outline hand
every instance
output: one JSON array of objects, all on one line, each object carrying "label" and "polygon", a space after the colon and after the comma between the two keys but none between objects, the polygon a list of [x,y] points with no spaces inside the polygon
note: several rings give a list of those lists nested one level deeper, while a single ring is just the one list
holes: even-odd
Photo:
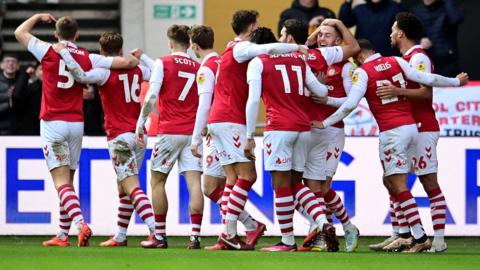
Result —
[{"label": "hand", "polygon": [[458,78],[460,81],[460,86],[466,85],[469,81],[469,77],[467,73],[463,72],[459,74],[455,77]]},{"label": "hand", "polygon": [[143,128],[137,128],[136,132],[135,133],[135,138],[136,142],[141,148],[145,148],[145,146],[144,133]]},{"label": "hand", "polygon": [[193,143],[190,146],[190,148],[192,155],[198,158],[201,158],[202,156],[200,152],[198,150],[198,145]]},{"label": "hand", "polygon": [[327,96],[323,97],[316,96],[316,95],[312,93],[311,92],[310,97],[314,102],[314,103],[321,104],[327,104],[328,98]]},{"label": "hand", "polygon": [[141,49],[137,48],[133,50],[129,53],[135,57],[135,58],[140,59],[142,54],[143,54],[143,51]]},{"label": "hand", "polygon": [[317,37],[320,31],[320,27],[318,27],[315,31],[308,36],[306,43],[307,46],[311,46],[316,44],[317,42]]},{"label": "hand", "polygon": [[304,45],[299,45],[298,52],[302,53],[306,58],[307,60],[308,58],[308,47],[302,46]]},{"label": "hand", "polygon": [[330,26],[334,27],[340,23],[343,23],[340,20],[331,18],[327,18],[322,21],[321,25]]},{"label": "hand", "polygon": [[318,81],[323,84],[326,85],[326,74],[323,72],[318,72],[320,73],[316,76]]},{"label": "hand", "polygon": [[60,53],[61,50],[66,48],[66,45],[64,43],[60,42],[53,44],[52,47],[56,53]]},{"label": "hand", "polygon": [[52,15],[48,13],[45,13],[41,14],[36,14],[38,21],[45,23],[52,23],[56,22],[56,20],[53,15]]},{"label": "hand", "polygon": [[325,18],[324,16],[316,16],[311,19],[309,23],[309,27],[315,27],[320,25],[321,23]]},{"label": "hand", "polygon": [[245,156],[250,160],[254,161],[256,158],[254,152],[255,144],[255,140],[253,139],[248,139],[244,150]]},{"label": "hand", "polygon": [[315,121],[311,121],[311,127],[320,129],[324,129],[326,128],[323,123],[322,121],[317,121],[313,120]]},{"label": "hand", "polygon": [[86,100],[93,100],[95,97],[94,91],[93,87],[89,85],[89,86],[83,88],[83,99]]},{"label": "hand", "polygon": [[425,37],[421,39],[420,44],[421,45],[423,49],[427,50],[431,48],[433,45],[431,41],[428,37]]},{"label": "hand", "polygon": [[35,75],[35,68],[31,66],[29,66],[26,70],[25,72],[31,77]]},{"label": "hand", "polygon": [[385,85],[377,87],[377,91],[376,92],[377,96],[381,99],[387,99],[396,97],[400,95],[399,89],[397,89],[394,85],[390,84],[386,85]]}]

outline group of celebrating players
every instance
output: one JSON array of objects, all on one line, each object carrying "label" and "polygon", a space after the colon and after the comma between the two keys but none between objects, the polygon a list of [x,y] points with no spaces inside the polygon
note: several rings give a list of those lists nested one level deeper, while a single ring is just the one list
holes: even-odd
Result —
[{"label": "group of celebrating players", "polygon": [[[357,106],[361,98],[365,97],[380,129],[379,155],[384,171],[383,182],[390,195],[390,213],[393,230],[392,236],[383,242],[369,247],[373,250],[419,252],[427,250],[441,252],[447,249],[444,237],[446,203],[437,181],[436,145],[439,137],[439,128],[432,106],[432,86],[459,86],[468,83],[468,74],[462,73],[452,79],[431,73],[433,66],[427,55],[416,42],[422,35],[422,23],[411,13],[399,13],[392,28],[391,42],[402,53],[403,58],[378,55],[367,40],[356,40],[340,20],[327,19],[309,36],[308,25],[299,20],[286,20],[278,42],[270,29],[258,26],[258,12],[251,10],[238,10],[233,16],[231,26],[236,35],[220,57],[213,49],[215,32],[208,26],[171,25],[167,32],[170,55],[153,60],[138,48],[123,57],[123,40],[120,34],[112,32],[103,33],[100,38],[100,54],[93,54],[75,45],[78,34],[77,23],[69,16],[56,20],[51,14],[36,14],[20,25],[15,32],[16,37],[43,65],[44,74],[41,113],[41,135],[45,158],[60,200],[59,233],[50,240],[43,242],[43,246],[69,246],[69,232],[72,222],[78,230],[78,246],[87,246],[93,231],[84,221],[73,183],[73,176],[78,165],[83,133],[82,84],[98,84],[105,117],[105,126],[109,151],[117,177],[119,200],[117,230],[114,236],[99,245],[109,247],[127,245],[127,230],[133,211],[137,212],[149,229],[149,238],[139,244],[145,248],[167,248],[166,217],[168,206],[165,185],[169,173],[176,161],[179,170],[185,177],[190,195],[191,236],[188,245],[188,249],[199,249],[204,194],[221,207],[223,229],[216,244],[204,248],[208,250],[253,250],[266,229],[266,225],[256,220],[244,209],[249,191],[256,180],[254,138],[260,100],[265,103],[264,161],[266,170],[270,172],[275,193],[274,205],[281,232],[281,242],[260,251],[339,251],[339,246],[332,220],[332,214],[342,223],[345,234],[345,251],[354,252],[358,245],[359,229],[352,224],[341,200],[331,185],[345,142],[342,120]],[[428,239],[421,223],[416,203],[406,184],[408,171],[414,171],[419,177],[430,199],[432,219],[435,233],[433,243]],[[155,108],[159,115],[157,133],[151,159],[151,201],[140,187],[138,174],[146,149],[145,125],[150,114]],[[293,232],[293,216],[296,210],[311,222],[309,232],[300,247],[296,245]],[[30,33],[38,22],[55,23],[56,44],[44,43]],[[141,81],[149,81],[149,88],[142,105],[140,101],[140,85]],[[237,233],[238,220],[245,226],[245,242]],[[186,53],[189,48],[202,60],[199,64]],[[204,144],[202,135],[204,128],[208,130]],[[348,60],[352,56],[358,68]]]}]

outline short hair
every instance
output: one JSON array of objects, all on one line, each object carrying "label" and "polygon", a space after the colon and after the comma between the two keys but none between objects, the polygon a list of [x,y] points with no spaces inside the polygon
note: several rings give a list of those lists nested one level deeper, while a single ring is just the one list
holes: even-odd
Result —
[{"label": "short hair", "polygon": [[73,40],[78,30],[78,25],[76,21],[76,20],[69,16],[66,16],[59,18],[56,23],[55,26],[56,31],[59,37],[66,40]]},{"label": "short hair", "polygon": [[196,25],[192,26],[189,32],[189,37],[190,35],[191,42],[197,44],[200,48],[204,50],[208,49],[212,49],[214,44],[214,33],[213,29],[209,26],[203,25]]},{"label": "short hair", "polygon": [[292,36],[297,44],[305,44],[307,40],[309,28],[306,22],[302,20],[293,19],[289,19],[284,22],[284,26],[287,34]]},{"label": "short hair", "polygon": [[167,35],[170,40],[177,44],[186,48],[190,47],[190,41],[189,32],[190,28],[186,25],[180,25],[174,24],[169,27],[167,31]]},{"label": "short hair", "polygon": [[104,52],[111,55],[112,54],[116,54],[122,49],[123,45],[123,39],[122,37],[119,33],[115,32],[105,32],[101,34],[99,41],[101,47]]},{"label": "short hair", "polygon": [[252,10],[239,10],[234,13],[231,24],[233,30],[236,35],[238,35],[246,31],[250,25],[255,23],[256,22],[259,15],[258,11]]},{"label": "short hair", "polygon": [[13,58],[17,60],[18,62],[19,60],[19,58],[17,54],[15,53],[10,52],[6,52],[2,55],[1,60],[2,61],[6,58]]},{"label": "short hair", "polygon": [[277,41],[271,29],[266,27],[260,27],[254,31],[251,36],[250,42],[254,43],[259,44],[276,43]]},{"label": "short hair", "polygon": [[423,35],[424,29],[423,23],[421,22],[419,18],[412,13],[408,12],[401,12],[396,14],[395,19],[397,23],[397,27],[402,31],[403,31],[408,39],[413,40],[419,40],[421,39]]},{"label": "short hair", "polygon": [[372,44],[369,40],[365,39],[359,39],[358,42],[360,48],[362,52],[367,51],[371,51],[375,52],[374,48]]}]

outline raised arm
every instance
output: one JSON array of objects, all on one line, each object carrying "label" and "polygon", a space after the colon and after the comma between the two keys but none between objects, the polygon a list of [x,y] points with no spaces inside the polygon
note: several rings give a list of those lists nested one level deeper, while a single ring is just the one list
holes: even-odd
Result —
[{"label": "raised arm", "polygon": [[31,31],[36,24],[40,22],[47,23],[52,23],[56,22],[56,19],[50,14],[44,13],[46,14],[36,14],[32,16],[21,24],[22,25],[19,25],[15,31],[15,36],[18,41],[23,47],[28,48],[28,44],[30,40],[33,36],[31,33]]},{"label": "raised arm", "polygon": [[355,55],[360,51],[360,47],[356,39],[355,38],[345,25],[340,20],[336,19],[325,19],[322,23],[322,25],[326,25],[334,27],[340,32],[343,38],[343,43],[342,47],[343,53],[343,60],[345,60]]},{"label": "raised arm", "polygon": [[233,50],[233,54],[236,61],[240,63],[246,62],[262,54],[279,54],[288,53],[292,52],[299,51],[308,56],[307,48],[296,44],[279,43],[261,44],[256,44],[246,41],[236,44]]}]

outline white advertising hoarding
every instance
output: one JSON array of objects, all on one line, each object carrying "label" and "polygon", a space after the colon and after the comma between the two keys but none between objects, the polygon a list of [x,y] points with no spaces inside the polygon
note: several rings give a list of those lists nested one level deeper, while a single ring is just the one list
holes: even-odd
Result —
[{"label": "white advertising hoarding", "polygon": [[[36,235],[55,234],[58,229],[58,199],[43,158],[39,137],[0,137],[0,235]],[[391,230],[388,220],[388,196],[382,184],[382,172],[378,157],[378,139],[374,137],[366,138],[351,138],[346,139],[346,147],[333,186],[342,197],[353,222],[357,225],[363,235],[389,235]],[[480,194],[480,138],[441,138],[438,146],[439,166],[439,181],[448,204],[446,235],[471,235],[480,236],[478,201]],[[116,178],[109,157],[105,138],[97,137],[85,137],[79,169],[76,175],[75,187],[78,192],[84,216],[91,225],[95,235],[111,235],[115,232],[118,201],[117,197]],[[267,235],[279,235],[280,231],[275,219],[271,182],[268,172],[262,171],[261,138],[257,138],[257,163],[258,179],[249,195],[249,201],[246,207],[253,217],[267,224]],[[190,231],[188,207],[188,194],[185,182],[178,174],[175,166],[169,177],[166,188],[169,201],[169,209],[167,217],[167,235],[188,235]],[[412,175],[409,182],[420,209],[422,221],[429,235],[433,234],[428,201],[419,181]],[[219,214],[216,206],[206,198],[202,230],[202,235],[217,235],[221,230]],[[137,217],[131,221],[129,229],[130,235],[147,235],[147,228]],[[149,180],[149,151],[140,175],[143,186],[150,195]],[[307,234],[306,220],[295,213],[295,234],[300,235]],[[338,234],[343,234],[342,227],[337,224]],[[149,142],[150,148],[156,138],[151,138]]]}]

